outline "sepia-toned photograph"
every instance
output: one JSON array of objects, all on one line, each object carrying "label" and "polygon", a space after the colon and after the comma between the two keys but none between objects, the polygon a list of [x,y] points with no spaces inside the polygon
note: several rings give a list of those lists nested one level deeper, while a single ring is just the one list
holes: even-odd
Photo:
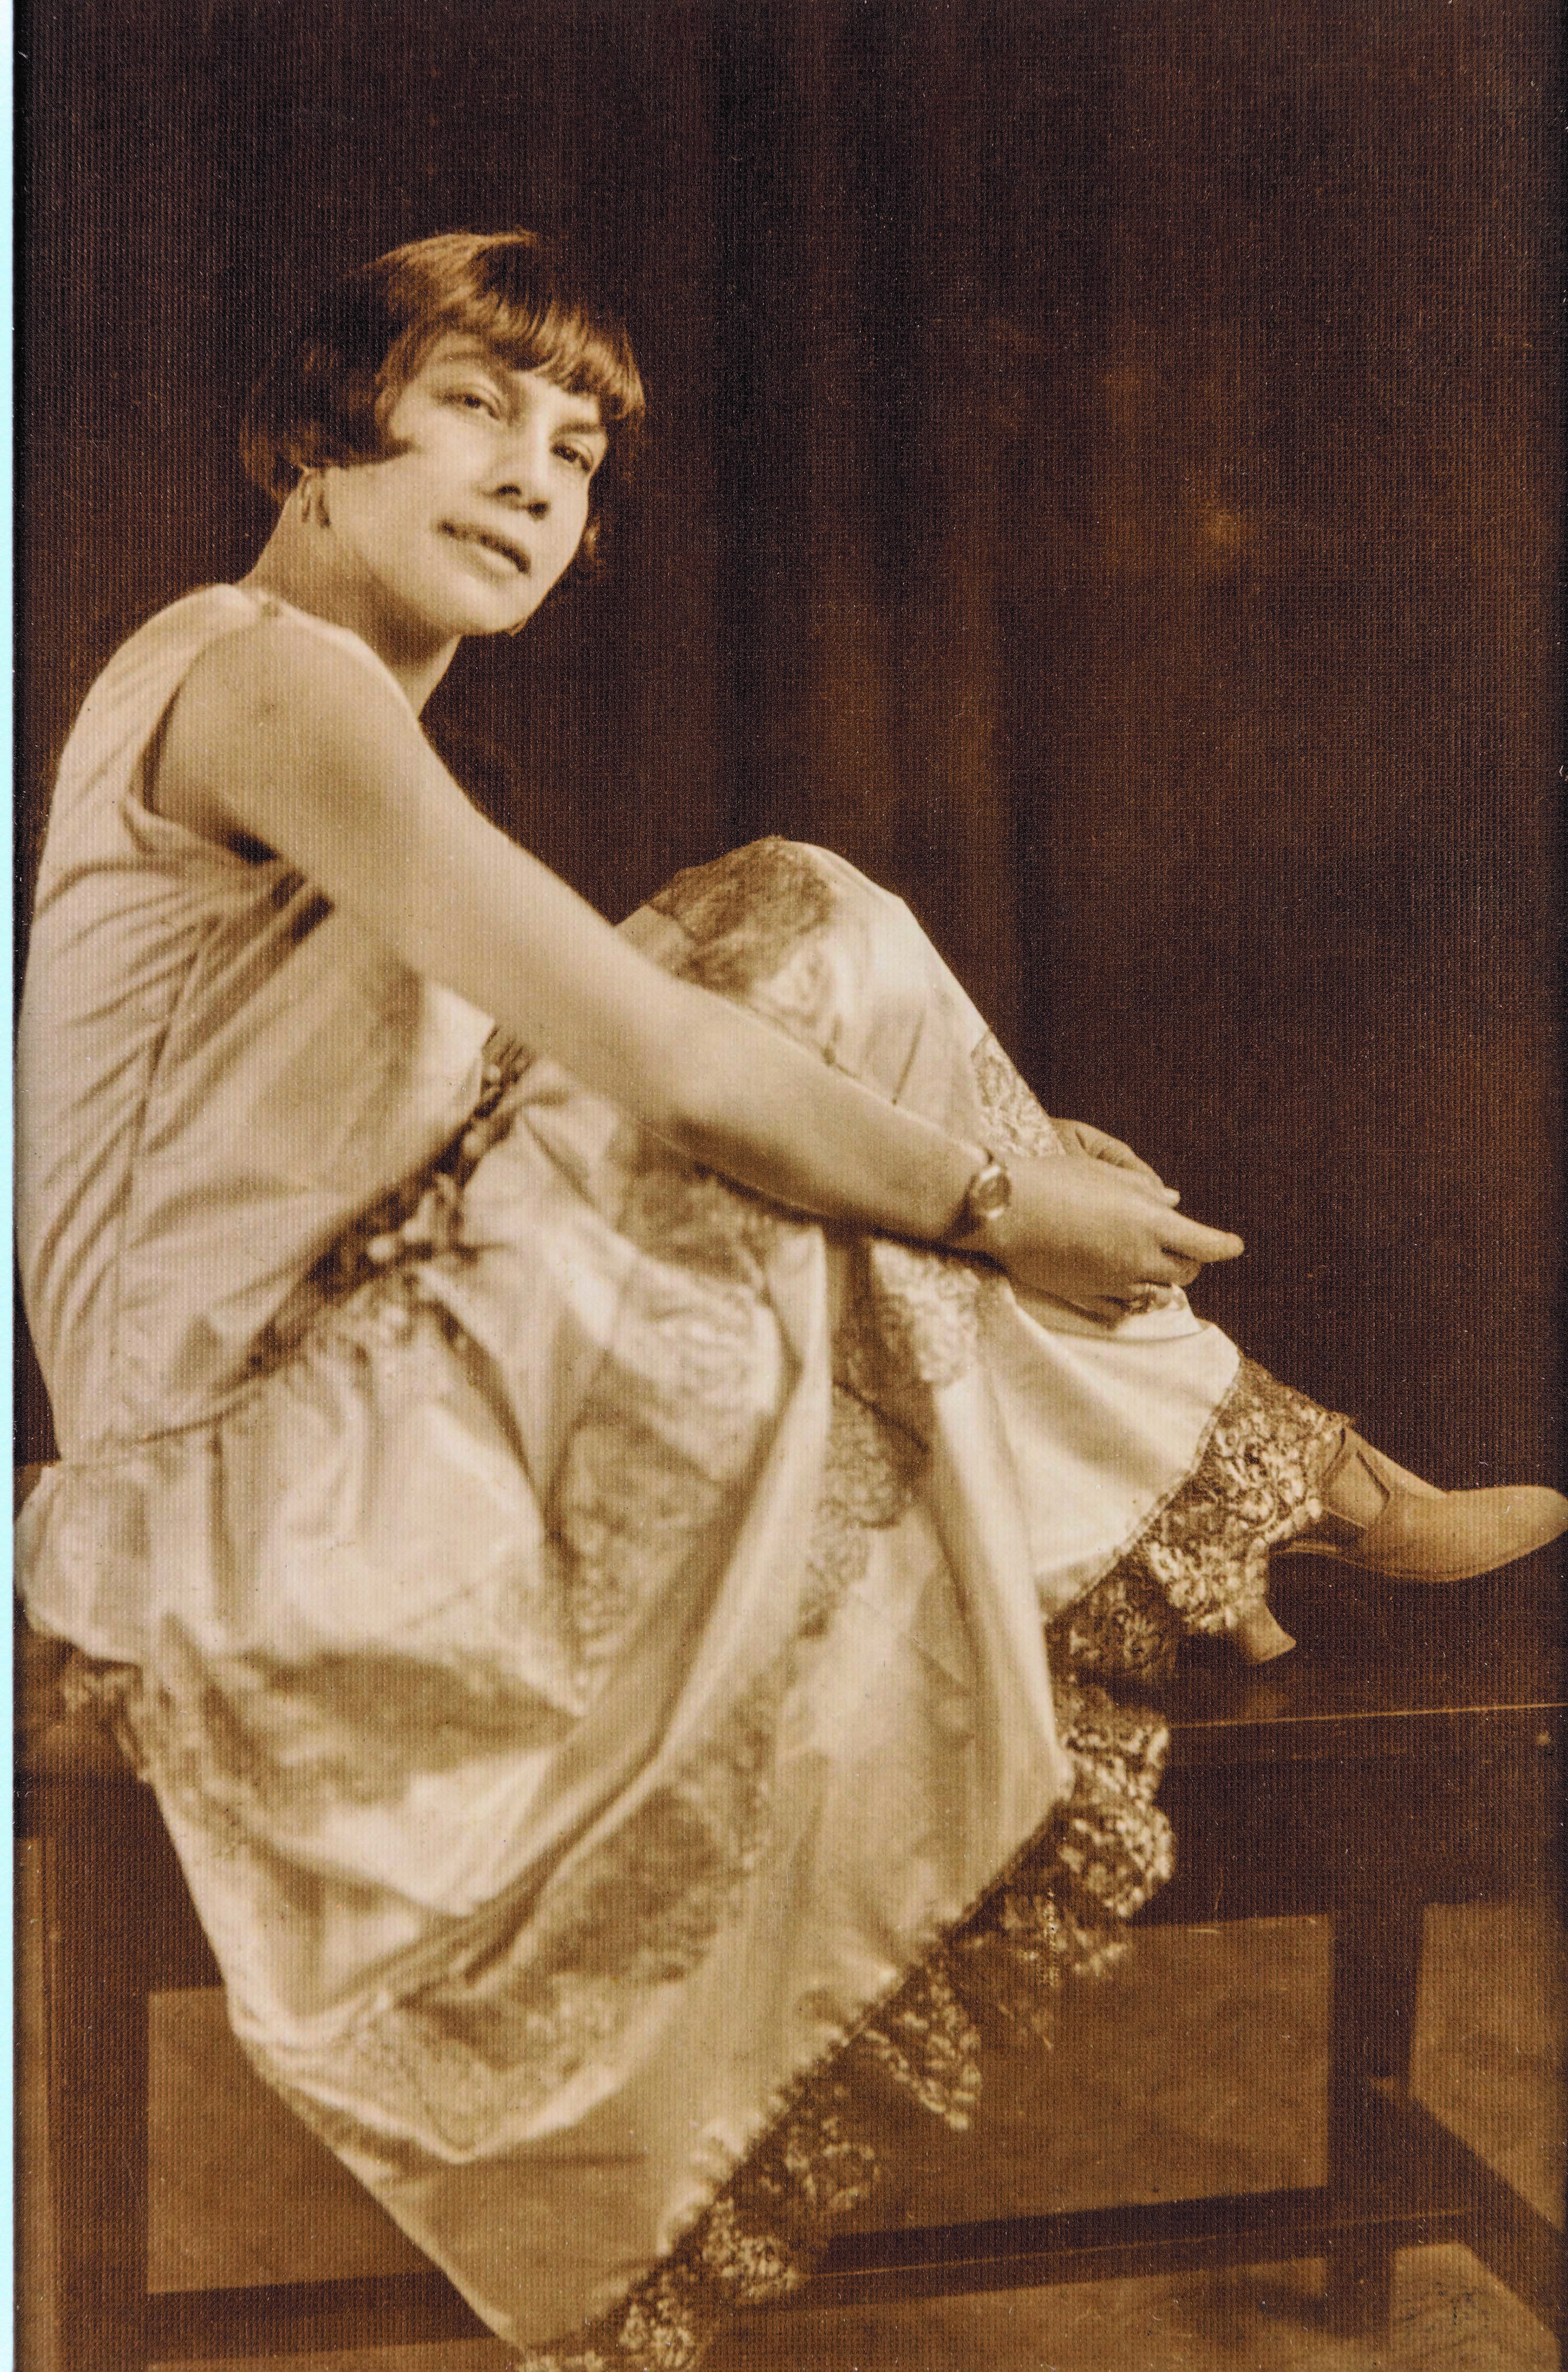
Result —
[{"label": "sepia-toned photograph", "polygon": [[18,39],[16,820],[16,2361],[23,2372],[1552,2372],[1564,2323],[1562,45],[1547,0],[37,0]]}]

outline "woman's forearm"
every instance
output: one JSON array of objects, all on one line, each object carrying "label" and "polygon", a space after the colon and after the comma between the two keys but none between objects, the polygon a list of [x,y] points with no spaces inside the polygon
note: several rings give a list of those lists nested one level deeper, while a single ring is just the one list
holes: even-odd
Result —
[{"label": "woman's forearm", "polygon": [[657,1061],[645,1068],[646,1087],[667,1105],[667,1117],[649,1110],[642,1117],[691,1157],[778,1203],[819,1215],[931,1243],[949,1237],[985,1149],[955,1139],[929,1122],[886,1100],[742,1008],[701,989],[690,989],[690,1020],[678,1062],[661,1086]]},{"label": "woman's forearm", "polygon": [[454,830],[443,835],[438,852],[452,894],[436,906],[441,918],[409,935],[419,967],[446,981],[689,1157],[779,1203],[819,1216],[935,1243],[952,1228],[984,1149],[958,1142],[934,1124],[885,1100],[742,1006],[662,971],[529,857],[480,824],[488,844],[459,864]]},{"label": "woman's forearm", "polygon": [[[694,999],[687,1039],[691,1056],[672,1093],[669,1134],[706,1164],[780,1202],[834,1219],[926,1242],[952,1241],[983,1153],[860,1087],[743,1009],[672,984]],[[1150,1291],[1192,1281],[1202,1263],[1237,1257],[1241,1239],[1191,1219],[1173,1207],[1177,1197],[1144,1168],[1098,1159],[1058,1157],[1011,1161],[1013,1198],[993,1219],[961,1234],[963,1247],[997,1262],[1018,1285],[1076,1304],[1114,1323]]]}]

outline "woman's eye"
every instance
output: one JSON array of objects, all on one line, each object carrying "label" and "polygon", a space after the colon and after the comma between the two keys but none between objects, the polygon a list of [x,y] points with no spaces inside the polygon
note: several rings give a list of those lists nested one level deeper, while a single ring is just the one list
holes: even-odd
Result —
[{"label": "woman's eye", "polygon": [[474,389],[456,390],[451,400],[459,407],[482,412],[492,417],[499,417],[499,405],[494,395],[484,390]]},{"label": "woman's eye", "polygon": [[557,446],[557,453],[572,466],[591,476],[595,464],[594,455],[585,448],[570,445]]}]

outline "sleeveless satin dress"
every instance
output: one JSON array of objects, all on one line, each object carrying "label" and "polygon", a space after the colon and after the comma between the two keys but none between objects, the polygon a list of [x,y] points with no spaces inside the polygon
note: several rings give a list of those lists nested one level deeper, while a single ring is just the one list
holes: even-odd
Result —
[{"label": "sleeveless satin dress", "polygon": [[[235,2032],[259,2065],[532,2366],[694,2363],[725,2306],[787,2289],[830,2215],[863,2197],[876,2163],[874,2092],[890,2081],[961,2126],[978,2083],[978,2028],[993,2016],[1042,2025],[1063,1971],[1094,1964],[1167,1867],[1156,1718],[1098,1686],[1157,1672],[1181,1628],[1225,1629],[1261,1603],[1268,1551],[1311,1521],[1336,1423],[1261,1376],[1184,1302],[1114,1325],[1018,1295],[984,1264],[803,1221],[681,1160],[545,1059],[486,1066],[489,1018],[408,969],[280,860],[248,861],[153,815],[141,796],[145,767],[187,671],[214,642],[285,616],[382,670],[355,637],[235,587],[181,600],[127,643],[92,692],[64,759],[39,888],[19,1054],[19,1231],[28,1305],[63,1452],[23,1514],[18,1560],[32,1622],[67,1640],[158,1798],[225,1976]],[[653,959],[747,1004],[860,1080],[973,1142],[1051,1155],[1057,1135],[904,907],[830,853],[772,840],[684,875],[623,927]]]}]

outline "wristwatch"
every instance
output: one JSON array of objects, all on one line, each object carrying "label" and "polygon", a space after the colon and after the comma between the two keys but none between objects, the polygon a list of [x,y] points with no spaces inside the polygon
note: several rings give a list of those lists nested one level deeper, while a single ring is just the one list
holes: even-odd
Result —
[{"label": "wristwatch", "polygon": [[949,1240],[959,1241],[985,1233],[1009,1207],[1013,1194],[1013,1181],[1009,1171],[993,1154],[986,1150],[982,1163],[968,1184],[958,1215],[949,1231]]}]

